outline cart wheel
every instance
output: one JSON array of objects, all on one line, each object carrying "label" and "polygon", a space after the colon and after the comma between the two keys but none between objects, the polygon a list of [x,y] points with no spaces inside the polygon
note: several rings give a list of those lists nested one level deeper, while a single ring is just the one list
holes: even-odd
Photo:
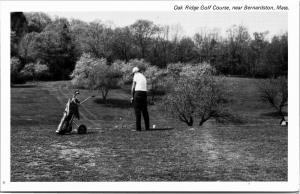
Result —
[{"label": "cart wheel", "polygon": [[79,126],[77,130],[78,134],[86,134],[87,132],[87,130],[86,126],[82,124],[82,125]]}]

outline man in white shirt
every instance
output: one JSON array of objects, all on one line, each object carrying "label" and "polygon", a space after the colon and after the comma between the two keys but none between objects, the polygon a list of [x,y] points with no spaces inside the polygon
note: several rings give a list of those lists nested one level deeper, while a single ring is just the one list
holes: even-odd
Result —
[{"label": "man in white shirt", "polygon": [[145,76],[140,72],[138,67],[134,67],[132,72],[134,74],[132,87],[131,92],[132,95],[131,102],[133,102],[135,111],[136,119],[136,129],[137,131],[141,131],[141,114],[143,114],[143,116],[145,124],[145,129],[149,131],[149,117],[147,107],[147,81]]}]

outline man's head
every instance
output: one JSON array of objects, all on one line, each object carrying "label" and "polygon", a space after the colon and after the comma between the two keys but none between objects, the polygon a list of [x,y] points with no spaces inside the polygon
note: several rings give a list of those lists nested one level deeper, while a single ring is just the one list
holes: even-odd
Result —
[{"label": "man's head", "polygon": [[138,67],[134,67],[132,71],[132,74],[136,74],[134,73],[139,72],[139,68]]},{"label": "man's head", "polygon": [[75,97],[80,94],[79,90],[75,90],[73,96],[74,97]]}]

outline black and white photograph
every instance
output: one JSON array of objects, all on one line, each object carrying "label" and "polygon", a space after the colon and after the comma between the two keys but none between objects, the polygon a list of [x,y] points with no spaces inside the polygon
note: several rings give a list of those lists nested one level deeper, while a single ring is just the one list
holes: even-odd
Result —
[{"label": "black and white photograph", "polygon": [[5,182],[17,183],[60,182],[104,183],[117,182],[154,183],[191,182],[212,183],[227,182],[240,183],[257,182],[288,183],[289,179],[289,141],[290,133],[298,135],[299,126],[291,126],[289,122],[291,88],[288,84],[290,68],[298,64],[291,64],[290,54],[289,7],[283,4],[266,6],[238,4],[243,6],[243,11],[232,3],[184,3],[176,2],[171,5],[169,11],[152,10],[144,11],[86,10],[50,11],[46,9],[9,11],[10,45],[9,53],[9,64],[0,64],[10,68],[9,83],[5,83],[9,89],[9,121],[10,127],[3,129],[9,131],[9,172],[10,180],[2,180],[2,187]]}]

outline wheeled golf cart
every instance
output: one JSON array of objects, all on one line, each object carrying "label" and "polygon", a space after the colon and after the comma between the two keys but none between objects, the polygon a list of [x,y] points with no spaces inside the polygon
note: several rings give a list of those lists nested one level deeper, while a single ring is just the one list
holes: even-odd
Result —
[{"label": "wheeled golf cart", "polygon": [[75,124],[77,127],[77,133],[79,134],[83,134],[87,133],[87,128],[84,124],[78,125],[74,120],[76,117],[79,121],[80,120],[79,109],[79,105],[83,104],[85,102],[89,99],[95,97],[94,95],[90,96],[81,102],[77,99],[77,95],[79,94],[79,91],[75,91],[72,97],[73,98],[68,99],[64,113],[59,125],[56,131],[57,134],[63,135],[67,133],[71,133],[72,131],[73,124]]}]

